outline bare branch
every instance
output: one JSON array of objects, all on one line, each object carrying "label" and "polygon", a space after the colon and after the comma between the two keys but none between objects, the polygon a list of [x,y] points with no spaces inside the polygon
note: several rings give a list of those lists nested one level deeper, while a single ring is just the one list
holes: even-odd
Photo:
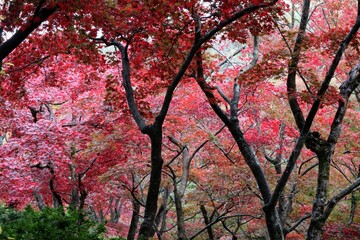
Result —
[{"label": "bare branch", "polygon": [[256,35],[253,36],[254,40],[253,52],[252,54],[253,56],[251,61],[248,66],[247,66],[239,72],[237,78],[242,74],[246,73],[248,71],[254,67],[257,64],[259,55],[259,37]]},{"label": "bare branch", "polygon": [[317,155],[313,156],[301,163],[299,167],[298,174],[300,174],[302,167],[302,166],[310,161],[315,158],[317,158]]},{"label": "bare branch", "polygon": [[97,160],[97,157],[95,157],[91,162],[89,166],[80,173],[79,174],[79,178],[83,178],[81,177],[86,174],[93,166],[94,165],[96,160]]},{"label": "bare branch", "polygon": [[215,86],[215,87],[222,98],[229,104],[231,104],[231,101],[230,100],[221,89],[219,86]]},{"label": "bare branch", "polygon": [[347,195],[354,191],[355,190],[360,186],[360,177],[359,177],[351,184],[336,195],[327,202],[327,205],[325,210],[324,211],[324,218],[327,219],[338,202]]},{"label": "bare branch", "polygon": [[181,150],[177,152],[177,153],[169,162],[164,165],[169,166],[172,164],[173,160],[174,161],[181,155],[186,148],[186,146],[182,146],[184,147],[181,147]]},{"label": "bare branch", "polygon": [[260,219],[261,217],[262,216],[258,216],[247,214],[237,214],[235,215],[225,216],[221,215],[214,220],[208,224],[203,228],[194,234],[190,237],[189,236],[189,240],[191,240],[198,236],[200,234],[204,231],[209,227],[223,220],[231,218],[246,217],[251,217],[253,219]]},{"label": "bare branch", "polygon": [[335,143],[336,143],[340,135],[342,123],[347,109],[347,105],[350,96],[360,84],[360,63],[359,63],[350,71],[349,76],[346,81],[344,81],[340,87],[340,93],[343,99],[339,99],[338,104],[338,109],[335,116],[331,126],[331,130],[328,138],[328,142]]},{"label": "bare branch", "polygon": [[300,219],[294,224],[289,228],[288,229],[284,229],[284,233],[287,234],[291,232],[297,228],[302,222],[311,217],[311,213],[309,213],[307,214]]},{"label": "bare branch", "polygon": [[302,178],[303,176],[314,168],[318,166],[320,164],[317,162],[313,164],[304,171],[301,175]]}]

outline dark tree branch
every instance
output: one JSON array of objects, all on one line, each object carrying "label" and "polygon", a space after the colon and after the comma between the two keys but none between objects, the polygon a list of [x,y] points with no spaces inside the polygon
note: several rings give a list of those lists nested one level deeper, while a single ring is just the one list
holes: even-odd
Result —
[{"label": "dark tree branch", "polygon": [[215,27],[210,30],[202,36],[199,40],[201,44],[207,41],[218,32],[228,25],[235,21],[236,20],[259,9],[268,7],[272,6],[276,4],[277,0],[273,0],[267,3],[261,3],[256,5],[252,5],[241,10],[237,12],[228,18],[222,21]]},{"label": "dark tree branch", "polygon": [[230,100],[221,89],[219,86],[215,86],[215,87],[222,98],[229,104],[231,104],[231,101]]},{"label": "dark tree branch", "polygon": [[326,220],[329,216],[334,208],[341,199],[352,192],[360,186],[360,177],[359,177],[351,184],[336,195],[328,201],[326,208],[325,207],[323,218]]},{"label": "dark tree branch", "polygon": [[[190,160],[192,160],[195,156],[202,148],[205,144],[206,144],[211,140],[207,139],[209,140],[206,140],[199,145],[194,151],[190,157]],[[227,126],[223,125],[217,132],[215,132],[214,136],[216,136]]]},{"label": "dark tree branch", "polygon": [[301,172],[301,170],[304,165],[305,164],[312,160],[313,159],[317,158],[316,154],[315,156],[311,157],[300,164],[298,172],[299,175]]},{"label": "dark tree branch", "polygon": [[122,63],[122,67],[123,87],[125,88],[127,103],[128,101],[129,108],[131,113],[141,132],[144,133],[148,134],[148,127],[146,124],[144,119],[139,111],[135,101],[134,92],[131,84],[130,75],[130,64],[127,51],[127,47],[126,46],[124,47],[121,43],[114,41],[113,42],[120,51],[121,53]]},{"label": "dark tree branch", "polygon": [[246,214],[237,214],[235,215],[226,216],[222,215],[218,216],[218,217],[208,224],[202,229],[197,232],[190,237],[189,236],[189,240],[191,240],[195,238],[209,227],[223,220],[236,217],[251,217],[253,219],[260,219],[261,217],[262,216],[257,216]]},{"label": "dark tree branch", "polygon": [[36,123],[38,121],[37,114],[38,113],[41,111],[36,109],[36,108],[30,106],[28,107],[30,111],[33,118],[34,123]]},{"label": "dark tree branch", "polygon": [[42,8],[44,1],[40,1],[40,2],[35,11],[33,16],[24,26],[21,30],[16,31],[14,35],[0,45],[0,61],[1,61],[6,57],[17,47],[37,28],[41,25],[42,21],[43,22],[55,12],[59,7],[58,5],[53,6],[49,6]]},{"label": "dark tree branch", "polygon": [[197,73],[196,80],[199,85],[205,94],[207,98],[209,103],[213,109],[214,111],[225,124],[226,125],[230,125],[230,120],[226,113],[223,111],[217,103],[217,100],[213,92],[213,88],[205,81],[202,61],[202,56],[200,52],[198,52],[196,61],[197,67]]},{"label": "dark tree branch", "polygon": [[237,112],[238,114],[238,106],[240,98],[240,85],[239,85],[237,80],[235,79],[233,90],[233,98],[231,99],[230,108],[230,118],[233,122],[238,117]]},{"label": "dark tree branch", "polygon": [[53,203],[55,208],[59,207],[62,208],[63,206],[62,199],[61,197],[55,189],[55,182],[54,184],[55,177],[55,173],[54,166],[52,162],[48,162],[48,163],[44,165],[40,163],[38,163],[34,165],[30,165],[30,168],[37,168],[42,170],[43,169],[48,169],[51,175],[51,177],[49,183],[50,191],[52,192],[53,198]]},{"label": "dark tree branch", "polygon": [[39,13],[41,9],[45,2],[45,0],[40,0],[39,3],[34,12],[34,16],[37,16]]},{"label": "dark tree branch", "polygon": [[304,0],[301,19],[298,34],[295,43],[294,48],[291,54],[291,59],[288,66],[287,88],[288,96],[288,100],[295,119],[297,125],[299,129],[302,129],[305,121],[302,111],[297,100],[296,74],[300,58],[301,48],[305,35],[306,31],[306,27],[309,19],[310,0]]},{"label": "dark tree branch", "polygon": [[131,189],[127,186],[125,184],[121,185],[128,190],[133,198],[140,206],[145,207],[145,204],[137,198],[134,192],[135,189],[133,189],[135,188]]},{"label": "dark tree branch", "polygon": [[358,202],[356,197],[356,193],[354,190],[351,194],[351,204],[349,217],[347,222],[346,225],[349,226],[353,223],[356,212],[357,207],[358,203],[356,202]]},{"label": "dark tree branch", "polygon": [[297,159],[304,144],[307,138],[310,128],[315,117],[333,76],[343,54],[345,50],[350,42],[354,37],[360,26],[360,16],[358,15],[355,23],[349,33],[342,42],[337,52],[323,82],[322,83],[315,100],[302,127],[301,132],[295,147],[292,152],[285,170],[283,174],[279,180],[277,185],[274,191],[270,201],[266,204],[265,209],[268,207],[275,207],[280,195],[283,190],[294,167]]},{"label": "dark tree branch", "polygon": [[174,161],[180,156],[187,147],[186,146],[182,146],[180,150],[181,151],[178,151],[176,155],[168,162],[164,165],[170,166],[172,163]]},{"label": "dark tree branch", "polygon": [[220,22],[217,26],[210,30],[208,32],[201,36],[201,24],[198,23],[196,28],[195,39],[193,45],[178,72],[172,80],[170,85],[167,90],[163,104],[160,112],[156,118],[156,122],[158,122],[161,126],[168,111],[172,96],[175,89],[185,72],[191,61],[194,57],[196,53],[200,48],[202,44],[206,42],[222,29],[236,20],[246,15],[259,9],[271,6],[275,4],[278,0],[274,0],[268,3],[262,3],[257,5],[253,5],[246,8],[242,10],[237,12],[228,18]]},{"label": "dark tree branch", "polygon": [[304,171],[301,175],[302,178],[303,176],[314,168],[318,166],[320,164],[317,162],[313,164]]},{"label": "dark tree branch", "polygon": [[328,138],[328,142],[332,143],[336,143],[338,138],[340,136],[342,123],[345,116],[346,111],[347,107],[347,104],[351,95],[360,84],[360,63],[359,63],[350,71],[348,79],[341,84],[340,89],[340,94],[342,98],[337,102],[339,102],[338,109],[335,116],[331,126],[331,130]]},{"label": "dark tree branch", "polygon": [[97,159],[97,157],[95,157],[91,162],[89,166],[80,173],[78,174],[79,178],[81,178],[92,168],[95,163],[95,162]]},{"label": "dark tree branch", "polygon": [[50,55],[48,55],[43,57],[42,57],[30,63],[24,65],[24,66],[14,69],[10,69],[12,70],[7,71],[7,73],[11,73],[13,72],[20,71],[34,64],[39,64],[43,63],[46,59],[50,57]]},{"label": "dark tree branch", "polygon": [[284,233],[285,235],[291,232],[297,228],[302,222],[311,217],[311,213],[307,214],[300,219],[289,228],[284,229]]}]

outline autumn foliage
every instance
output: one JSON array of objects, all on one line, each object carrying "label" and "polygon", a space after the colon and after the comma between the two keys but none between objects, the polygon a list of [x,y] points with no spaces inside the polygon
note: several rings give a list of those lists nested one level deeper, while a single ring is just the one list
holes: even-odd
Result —
[{"label": "autumn foliage", "polygon": [[7,0],[0,2],[0,62],[0,204],[21,210],[30,205],[40,211],[48,211],[48,206],[83,213],[94,221],[107,224],[106,237],[179,239],[356,239],[360,230],[359,212],[360,160],[359,130],[360,76],[359,50],[360,2],[335,0],[317,1],[236,0],[222,1],[160,1],[110,0],[72,1],[62,0],[18,1]]}]

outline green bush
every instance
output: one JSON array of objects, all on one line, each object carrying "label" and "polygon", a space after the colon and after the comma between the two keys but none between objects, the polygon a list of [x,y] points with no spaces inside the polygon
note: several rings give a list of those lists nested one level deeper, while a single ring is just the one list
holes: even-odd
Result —
[{"label": "green bush", "polygon": [[95,240],[102,239],[103,234],[106,230],[103,224],[99,224],[86,218],[87,217],[74,211],[69,211],[65,212],[61,209],[57,209],[47,208],[42,211],[36,211],[29,206],[25,210],[18,212],[10,208],[0,207],[0,226],[1,228],[0,239],[32,240]]}]

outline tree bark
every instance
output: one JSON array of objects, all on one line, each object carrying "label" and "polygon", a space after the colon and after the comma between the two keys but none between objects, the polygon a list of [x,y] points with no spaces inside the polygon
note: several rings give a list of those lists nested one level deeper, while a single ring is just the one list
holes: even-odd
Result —
[{"label": "tree bark", "polygon": [[162,149],[162,127],[151,126],[151,133],[149,134],[151,141],[151,167],[150,180],[146,202],[145,207],[144,220],[140,227],[139,234],[139,239],[147,239],[151,237],[155,234],[156,227],[154,223],[157,211],[157,201],[158,199],[161,180],[163,160],[161,155]]},{"label": "tree bark", "polygon": [[[48,7],[44,7],[34,14],[30,21],[26,23],[24,28],[21,30],[16,31],[14,35],[6,41],[1,44],[0,47],[0,62],[2,62],[5,57],[6,57],[17,47],[37,28],[49,17],[58,9],[58,5],[54,5],[56,6]],[[35,18],[39,19],[38,21],[34,21]]]},{"label": "tree bark", "polygon": [[[355,76],[351,80],[351,77],[341,86],[340,91],[343,99],[339,101],[339,107],[331,127],[331,131],[327,140],[322,139],[320,135],[316,131],[306,135],[306,147],[315,152],[319,160],[316,196],[314,201],[310,225],[307,234],[307,239],[316,240],[321,238],[322,229],[332,209],[326,206],[329,179],[330,175],[330,163],[333,151],[340,135],[343,118],[345,114],[347,102],[350,95],[358,86],[348,86],[355,83]],[[348,34],[341,43],[337,51],[322,83],[316,95],[313,96],[314,102],[305,121],[302,110],[297,100],[296,79],[296,71],[297,71],[302,42],[304,37],[309,14],[310,0],[304,0],[302,16],[298,34],[292,54],[292,58],[289,63],[287,85],[289,103],[295,120],[302,136],[306,127],[309,131],[314,118],[319,108],[323,98],[328,89],[329,85],[342,56],[349,43],[354,37],[360,26],[360,1],[358,1],[358,9],[356,21]],[[358,71],[352,69],[352,75],[358,75]]]},{"label": "tree bark", "polygon": [[74,186],[71,193],[70,200],[69,208],[73,210],[76,210],[78,206],[79,202],[78,186]]},{"label": "tree bark", "polygon": [[[204,204],[200,205],[200,209],[202,213],[205,223],[205,225],[209,225],[210,223],[210,221],[207,214],[207,211],[204,205],[202,205]],[[211,226],[208,226],[206,229],[208,234],[209,240],[215,240],[215,237]]]},{"label": "tree bark", "polygon": [[164,209],[160,216],[159,217],[159,224],[156,225],[160,225],[159,232],[159,234],[161,237],[166,230],[166,224],[168,208],[168,203],[167,203],[169,196],[170,193],[169,186],[166,186],[163,191],[164,191],[162,197],[162,205]]},{"label": "tree bark", "polygon": [[184,214],[182,204],[182,197],[178,191],[177,186],[176,178],[173,179],[174,187],[174,194],[176,210],[177,221],[178,235],[178,240],[187,240],[185,229],[185,225]]},{"label": "tree bark", "polygon": [[118,222],[121,216],[122,206],[123,206],[123,202],[119,202],[122,200],[120,199],[122,198],[118,197],[115,202],[113,207],[111,203],[110,205],[111,217],[111,222],[115,223],[119,223]]},{"label": "tree bark", "polygon": [[[238,105],[240,97],[240,87],[235,78],[234,84],[233,97],[230,103],[230,117],[220,108],[213,93],[213,89],[206,83],[203,70],[201,53],[199,52],[197,56],[197,82],[206,96],[210,105],[214,111],[227,127],[236,142],[237,146],[256,180],[265,205],[270,201],[272,197],[269,185],[255,152],[246,140],[243,133],[240,128],[238,117]],[[265,214],[266,221],[269,235],[271,239],[281,240],[284,239],[282,225],[275,203],[271,206],[263,209]]]},{"label": "tree bark", "polygon": [[354,217],[356,212],[357,204],[356,192],[352,192],[351,197],[351,207],[348,222],[347,220],[347,225],[349,226],[353,223]]},{"label": "tree bark", "polygon": [[[339,101],[338,108],[332,123],[330,133],[326,141],[321,139],[320,135],[314,133],[310,135],[307,141],[307,147],[317,154],[319,161],[317,186],[317,190],[313,207],[312,215],[310,224],[307,235],[307,240],[317,240],[321,238],[322,228],[331,212],[337,203],[342,198],[351,192],[351,188],[345,189],[338,195],[333,198],[331,202],[326,205],[330,172],[330,163],[336,144],[341,133],[341,126],[346,112],[347,106],[350,96],[360,84],[360,64],[358,64],[350,71],[348,79],[341,84],[340,89],[340,93],[342,97]],[[354,182],[352,187],[356,187],[358,184],[359,179]]]},{"label": "tree bark", "polygon": [[44,211],[43,210],[46,206],[43,200],[43,199],[42,195],[37,191],[39,190],[35,190],[34,193],[35,198],[39,209],[40,211]]},{"label": "tree bark", "polygon": [[130,226],[127,237],[127,240],[134,240],[135,238],[137,228],[139,221],[140,204],[135,200],[133,200],[132,203],[133,208],[132,212],[132,216]]},{"label": "tree bark", "polygon": [[308,229],[307,236],[307,240],[320,240],[322,233],[322,228],[325,224],[326,218],[324,218],[324,211],[327,199],[328,188],[330,173],[330,163],[332,154],[331,153],[331,146],[326,147],[324,146],[322,151],[317,154],[319,161],[318,170],[317,187],[316,194],[314,202],[312,211],[312,215],[310,225]]},{"label": "tree bark", "polygon": [[[271,198],[271,194],[269,186],[264,173],[254,152],[251,147],[247,142],[242,133],[238,124],[238,120],[233,120],[237,123],[230,125],[229,129],[237,144],[240,151],[245,159],[246,162],[253,174],[256,180],[265,203],[269,202]],[[283,229],[281,220],[277,210],[274,206],[264,210],[268,232],[271,239],[277,240],[284,239],[283,233]]]},{"label": "tree bark", "polygon": [[281,195],[279,199],[278,208],[278,210],[283,227],[284,226],[286,225],[288,217],[290,214],[292,210],[293,200],[296,190],[296,184],[294,179],[292,179],[289,195],[287,197],[283,192]]}]

